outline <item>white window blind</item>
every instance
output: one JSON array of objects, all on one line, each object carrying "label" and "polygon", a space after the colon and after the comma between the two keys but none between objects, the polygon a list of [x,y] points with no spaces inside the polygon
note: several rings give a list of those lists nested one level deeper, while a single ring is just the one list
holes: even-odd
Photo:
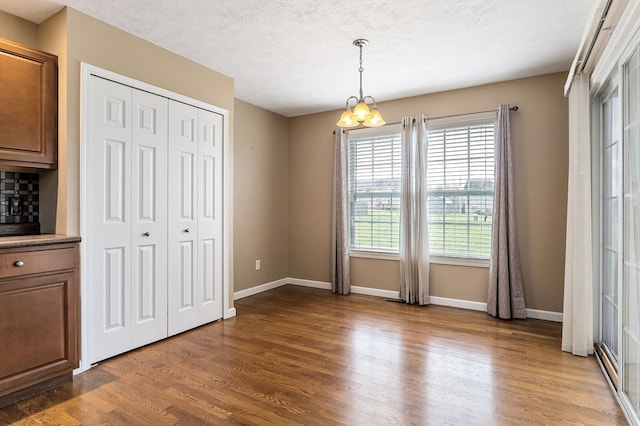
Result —
[{"label": "white window blind", "polygon": [[350,132],[348,145],[349,191],[350,245],[352,250],[373,251],[397,253],[399,249],[399,220],[401,165],[401,138],[399,127],[386,126],[384,128]]},{"label": "white window blind", "polygon": [[[491,252],[491,235],[495,161],[495,113],[489,117],[477,117],[450,122],[434,120],[429,126],[428,170],[427,174],[429,243],[431,256],[489,259]],[[401,140],[400,127],[385,126],[377,129],[365,129],[349,132],[348,175],[350,234],[350,249],[357,251],[399,253],[399,221],[401,170]]]},{"label": "white window blind", "polygon": [[427,175],[429,243],[431,255],[438,256],[489,259],[491,252],[491,235],[495,161],[495,118],[480,120],[467,125],[460,123],[431,128],[428,132],[428,160]]}]

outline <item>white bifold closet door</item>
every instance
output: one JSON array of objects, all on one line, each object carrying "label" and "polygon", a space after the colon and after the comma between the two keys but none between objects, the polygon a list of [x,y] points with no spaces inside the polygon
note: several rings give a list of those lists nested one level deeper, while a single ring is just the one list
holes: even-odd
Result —
[{"label": "white bifold closet door", "polygon": [[168,277],[170,282],[168,303],[169,307],[169,336],[222,317],[222,166],[222,116],[180,102],[169,100],[169,205],[169,256],[171,260]]},{"label": "white bifold closet door", "polygon": [[87,89],[89,93],[85,163],[85,178],[83,190],[86,223],[83,239],[89,258],[84,276],[88,278],[88,312],[87,351],[82,358],[90,364],[221,318],[223,314],[222,191],[223,116],[219,114],[91,75]]},{"label": "white bifold closet door", "polygon": [[167,126],[168,112],[167,99],[93,76],[90,84],[91,98],[89,130],[86,147],[89,170],[83,196],[88,197],[87,228],[89,232],[82,244],[89,244],[90,284],[90,306],[82,307],[89,310],[91,330],[88,334],[89,361],[92,363],[163,338],[167,336],[167,217],[166,213],[167,195]]}]

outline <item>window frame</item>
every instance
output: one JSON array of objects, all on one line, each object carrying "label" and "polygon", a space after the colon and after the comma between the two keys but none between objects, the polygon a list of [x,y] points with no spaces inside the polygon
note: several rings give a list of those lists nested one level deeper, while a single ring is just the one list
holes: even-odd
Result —
[{"label": "window frame", "polygon": [[[487,111],[485,112],[464,114],[448,116],[427,120],[427,138],[431,132],[459,128],[488,125],[493,123],[494,129],[494,171],[492,195],[492,205],[495,192],[495,149],[497,141],[497,111]],[[430,257],[434,259],[433,263],[485,267],[490,266],[491,249],[488,257],[480,257],[461,255],[447,254],[449,253],[432,255]],[[490,247],[493,241],[489,241]]]},{"label": "window frame", "polygon": [[[348,159],[347,160],[348,175],[350,180],[351,174],[351,139],[359,139],[389,136],[394,136],[399,135],[401,140],[402,128],[400,123],[394,123],[385,126],[374,128],[360,128],[346,131]],[[374,258],[388,260],[399,259],[399,245],[397,251],[382,249],[353,248],[352,243],[353,235],[352,229],[351,190],[350,181],[347,182],[348,200],[348,204],[349,236],[349,253],[350,257]],[[400,197],[401,187],[399,182],[398,187],[398,200]],[[398,166],[402,168],[401,157],[401,151],[399,156],[400,160]],[[398,229],[399,227],[399,217],[398,219]],[[399,231],[398,233],[398,241],[399,239]]]},{"label": "window frame", "polygon": [[[497,125],[497,112],[491,111],[489,112],[475,113],[429,119],[427,121],[427,132],[431,131],[452,128],[488,124]],[[490,265],[490,258],[484,258],[464,256],[444,255],[430,255],[430,264],[436,264],[488,268]],[[390,135],[402,135],[401,123],[396,123],[377,128],[360,128],[346,131],[347,143],[349,144],[351,139],[360,138],[371,136],[372,137]],[[399,247],[397,251],[373,250],[352,248],[351,241],[352,236],[350,231],[349,240],[349,256],[353,258],[364,258],[386,260],[399,260]],[[351,222],[351,212],[349,209],[348,216]],[[493,192],[495,195],[495,177]],[[348,187],[349,195],[349,199],[351,195],[351,191]],[[494,150],[495,148],[495,138],[494,140]]]}]

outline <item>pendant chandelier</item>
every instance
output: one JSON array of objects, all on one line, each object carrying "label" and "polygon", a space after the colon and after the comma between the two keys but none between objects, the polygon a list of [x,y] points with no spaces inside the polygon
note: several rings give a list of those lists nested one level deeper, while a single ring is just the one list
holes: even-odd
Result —
[{"label": "pendant chandelier", "polygon": [[[352,44],[359,48],[359,54],[360,66],[358,70],[360,75],[360,82],[359,97],[355,96],[351,96],[346,100],[345,109],[336,125],[342,128],[352,128],[362,124],[366,127],[379,127],[386,123],[377,109],[375,99],[371,96],[363,96],[362,81],[363,66],[362,65],[362,48],[368,45],[368,40],[364,39],[355,39]],[[348,103],[353,99],[356,103],[352,111]]]}]

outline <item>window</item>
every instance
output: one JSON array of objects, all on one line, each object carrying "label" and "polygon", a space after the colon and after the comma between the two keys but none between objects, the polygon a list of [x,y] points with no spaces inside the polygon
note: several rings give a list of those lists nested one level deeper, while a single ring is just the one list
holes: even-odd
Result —
[{"label": "window", "polygon": [[[495,112],[485,115],[474,114],[455,121],[435,119],[428,123],[428,136],[429,140],[427,173],[428,219],[430,252],[432,256],[489,259],[491,252],[491,237],[495,159]],[[399,253],[399,221],[401,174],[401,125],[371,129],[349,130],[348,143],[350,247],[353,251]]]},{"label": "window", "polygon": [[372,129],[361,129],[349,131],[348,142],[348,178],[350,235],[350,249],[357,251],[371,251],[397,253],[399,249],[399,220],[401,169],[401,137],[399,124]]},{"label": "window", "polygon": [[477,117],[472,121],[452,123],[440,122],[428,123],[429,128],[428,135],[429,142],[427,171],[428,219],[430,254],[436,256],[488,259],[491,253],[491,237],[495,160],[495,113],[488,117]]}]

